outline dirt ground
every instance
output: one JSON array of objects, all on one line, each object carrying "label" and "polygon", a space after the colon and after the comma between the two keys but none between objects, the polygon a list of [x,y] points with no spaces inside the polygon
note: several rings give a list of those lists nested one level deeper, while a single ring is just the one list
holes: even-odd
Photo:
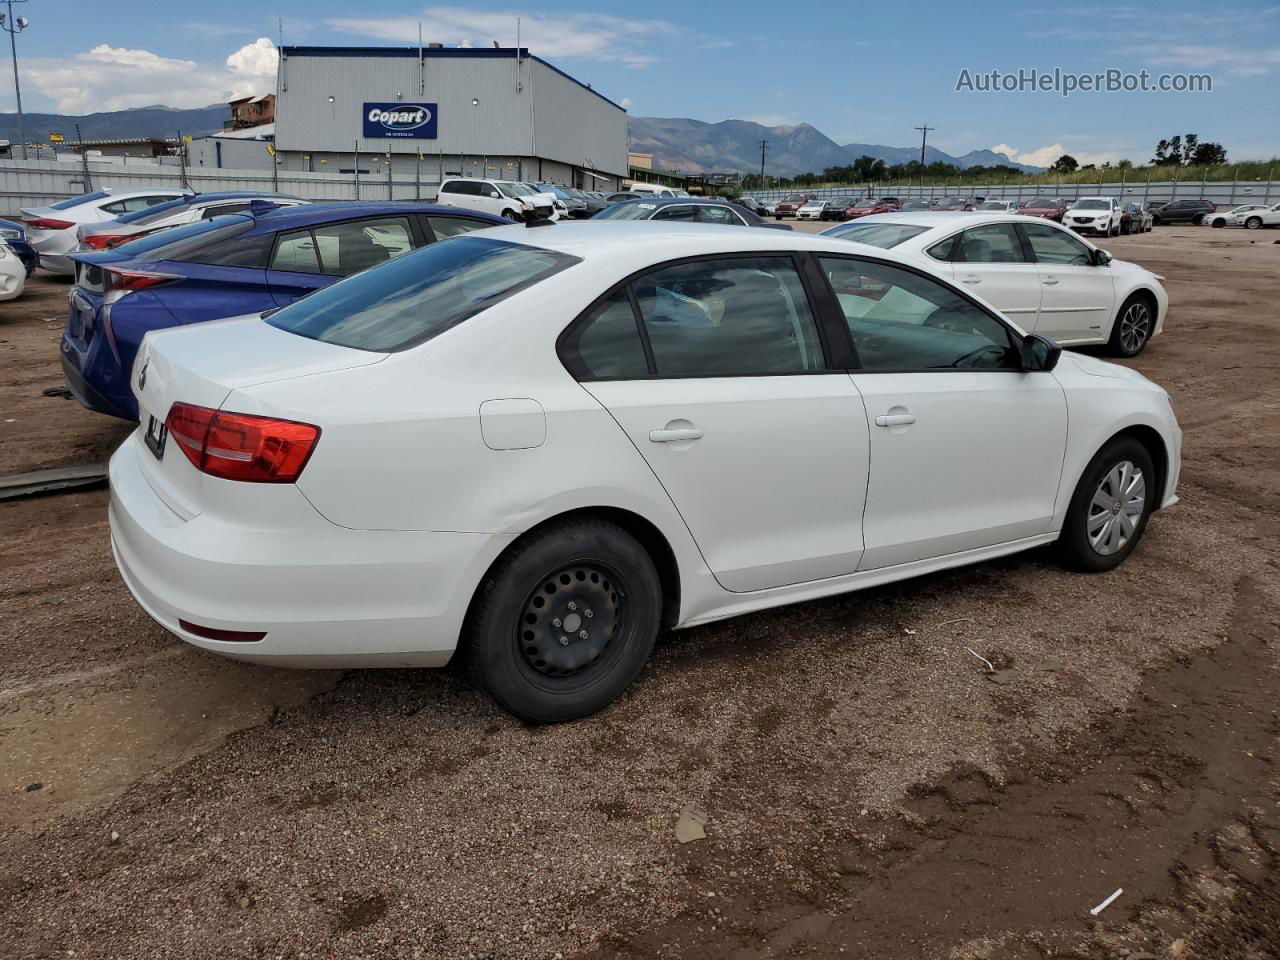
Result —
[{"label": "dirt ground", "polygon": [[[130,599],[111,562],[102,489],[0,504],[0,958],[492,958],[496,960],[819,957],[976,960],[1255,959],[1280,957],[1280,248],[1280,234],[1173,227],[1103,245],[1166,275],[1172,304],[1165,334],[1131,365],[1169,388],[1186,433],[1180,506],[1155,516],[1140,550],[1117,572],[1093,577],[1064,573],[1039,552],[668,636],[633,691],[597,718],[547,729],[521,726],[448,671],[291,672],[235,665],[188,648],[152,624]],[[41,390],[61,385],[57,349],[68,284],[38,277],[22,300],[0,305],[0,474],[104,459],[128,429]],[[706,810],[706,838],[680,846],[673,828],[686,803]],[[1119,888],[1123,892],[1095,917],[1088,912]]]}]

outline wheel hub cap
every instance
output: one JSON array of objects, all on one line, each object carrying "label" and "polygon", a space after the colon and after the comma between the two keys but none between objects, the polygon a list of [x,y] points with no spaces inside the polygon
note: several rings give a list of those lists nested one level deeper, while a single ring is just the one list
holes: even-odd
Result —
[{"label": "wheel hub cap", "polygon": [[1096,489],[1089,508],[1086,530],[1090,545],[1099,555],[1109,556],[1121,549],[1131,540],[1146,509],[1145,479],[1141,470],[1130,461],[1122,461],[1114,466],[1103,478]]},{"label": "wheel hub cap", "polygon": [[1149,333],[1149,312],[1146,306],[1140,303],[1134,303],[1125,313],[1121,321],[1121,345],[1127,353],[1133,353],[1142,345]]},{"label": "wheel hub cap", "polygon": [[554,677],[571,676],[598,661],[619,628],[625,595],[614,573],[600,566],[581,562],[561,568],[547,577],[532,591],[523,608],[518,629],[518,646],[527,664],[538,673]]}]

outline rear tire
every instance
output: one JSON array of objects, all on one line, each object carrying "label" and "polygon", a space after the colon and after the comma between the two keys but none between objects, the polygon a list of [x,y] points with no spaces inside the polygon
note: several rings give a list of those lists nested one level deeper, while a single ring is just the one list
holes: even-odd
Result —
[{"label": "rear tire", "polygon": [[1068,567],[1085,572],[1101,572],[1114,569],[1128,557],[1144,534],[1156,497],[1154,465],[1146,448],[1134,437],[1115,438],[1102,448],[1086,468],[1073,495],[1056,548],[1061,562]]},{"label": "rear tire", "polygon": [[1156,319],[1154,309],[1147,297],[1136,294],[1130,296],[1121,306],[1117,313],[1108,344],[1109,350],[1116,355],[1128,358],[1134,357],[1141,353],[1149,341]]},{"label": "rear tire", "polygon": [[1256,216],[1252,217],[1249,217],[1245,222],[1246,229],[1256,230],[1261,228],[1263,224],[1261,218]]},{"label": "rear tire", "polygon": [[585,717],[606,707],[632,683],[649,658],[661,621],[662,589],[654,563],[645,548],[622,528],[602,520],[582,519],[550,524],[519,544],[495,564],[477,590],[464,629],[463,643],[467,666],[473,678],[506,710],[529,723],[553,723]]},{"label": "rear tire", "polygon": [[1194,225],[1200,226],[1204,224],[1205,215],[1201,214],[1195,216],[1192,221]]}]

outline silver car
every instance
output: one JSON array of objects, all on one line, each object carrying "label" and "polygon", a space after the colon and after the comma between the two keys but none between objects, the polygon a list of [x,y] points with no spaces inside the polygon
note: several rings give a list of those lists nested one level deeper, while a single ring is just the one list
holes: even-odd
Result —
[{"label": "silver car", "polygon": [[290,195],[245,191],[231,191],[201,194],[178,198],[128,213],[114,220],[80,224],[77,229],[78,251],[105,250],[158,230],[224,215],[302,204],[309,201]]},{"label": "silver car", "polygon": [[27,232],[28,241],[39,254],[41,267],[55,274],[70,274],[74,272],[73,262],[66,256],[76,251],[78,244],[77,228],[80,224],[107,222],[125,214],[146,209],[174,199],[193,196],[193,191],[180,189],[120,190],[108,189],[70,198],[45,206],[21,209],[22,220]]}]

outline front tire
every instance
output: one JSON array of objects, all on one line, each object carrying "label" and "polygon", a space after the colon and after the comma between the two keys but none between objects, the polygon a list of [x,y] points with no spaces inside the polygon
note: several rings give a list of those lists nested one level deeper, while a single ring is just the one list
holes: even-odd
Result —
[{"label": "front tire", "polygon": [[1130,358],[1139,355],[1148,343],[1155,324],[1155,313],[1150,301],[1145,296],[1133,295],[1124,302],[1117,314],[1108,345],[1111,352],[1119,356]]},{"label": "front tire", "polygon": [[607,706],[633,682],[649,658],[661,621],[662,591],[655,565],[645,548],[622,528],[602,520],[582,519],[550,524],[516,546],[495,564],[477,590],[464,630],[463,645],[470,674],[505,710],[530,723],[553,723],[585,717]]},{"label": "front tire", "polygon": [[1245,222],[1246,229],[1256,230],[1261,228],[1263,224],[1261,218],[1256,216],[1254,217],[1249,217]]},{"label": "front tire", "polygon": [[505,219],[513,222],[517,222],[522,218],[516,214],[516,212],[510,209],[504,209],[500,215]]},{"label": "front tire", "polygon": [[1204,224],[1205,215],[1201,214],[1194,217],[1192,221],[1194,225],[1200,226]]},{"label": "front tire", "polygon": [[1154,465],[1146,448],[1134,437],[1119,437],[1104,446],[1086,468],[1073,495],[1057,545],[1060,560],[1068,567],[1086,572],[1101,572],[1114,569],[1128,557],[1144,534],[1156,497]]}]

